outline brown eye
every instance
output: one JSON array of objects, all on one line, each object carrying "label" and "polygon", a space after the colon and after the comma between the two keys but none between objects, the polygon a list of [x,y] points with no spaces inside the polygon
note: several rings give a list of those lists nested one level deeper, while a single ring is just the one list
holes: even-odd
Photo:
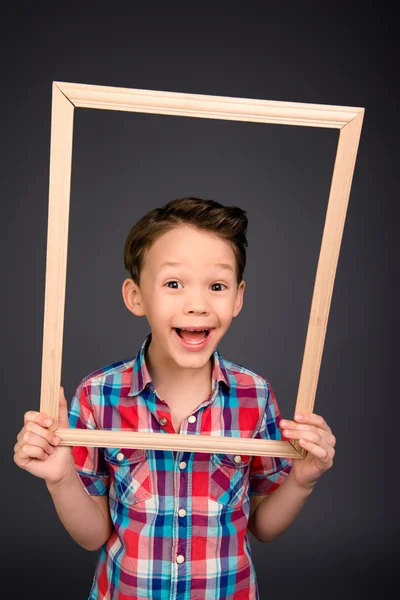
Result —
[{"label": "brown eye", "polygon": [[[225,284],[220,283],[216,283],[211,285],[216,286],[214,285],[219,286],[224,286],[226,289],[227,285],[226,287]],[[219,290],[214,290],[217,291],[221,291]],[[224,291],[223,289],[222,291]]]},{"label": "brown eye", "polygon": [[170,287],[169,284],[174,283],[180,283],[174,280],[171,281],[167,282],[164,285],[169,287],[169,289],[180,289],[175,287],[174,288]]}]

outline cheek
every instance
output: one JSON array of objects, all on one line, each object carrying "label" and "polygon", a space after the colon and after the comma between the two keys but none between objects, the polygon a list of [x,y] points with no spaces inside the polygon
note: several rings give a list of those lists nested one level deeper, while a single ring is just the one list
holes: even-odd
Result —
[{"label": "cheek", "polygon": [[220,302],[215,304],[215,307],[224,319],[228,319],[229,320],[231,318],[235,308],[235,305],[234,298],[230,297],[229,298],[225,298],[220,300]]},{"label": "cheek", "polygon": [[215,307],[214,308],[214,315],[216,316],[219,327],[225,330],[230,326],[233,316],[233,309],[229,306],[224,306],[220,305]]},{"label": "cheek", "polygon": [[167,322],[173,319],[174,315],[176,311],[176,302],[171,301],[171,298],[162,295],[154,293],[148,305],[150,317],[159,321]]}]

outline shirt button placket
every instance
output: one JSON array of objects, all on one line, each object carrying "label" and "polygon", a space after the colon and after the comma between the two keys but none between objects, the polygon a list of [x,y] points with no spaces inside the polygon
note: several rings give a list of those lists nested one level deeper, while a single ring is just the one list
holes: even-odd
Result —
[{"label": "shirt button placket", "polygon": [[[178,518],[177,529],[178,533],[177,546],[177,552],[175,560],[178,565],[182,565],[186,562],[187,542],[185,531],[187,524],[184,519],[187,515],[187,512],[185,508],[181,507],[178,511]],[[180,489],[179,497],[179,501],[185,502],[188,496],[188,482],[189,478],[186,470],[188,465],[185,460],[181,460],[178,465],[180,473],[179,476],[180,480],[179,491]],[[183,452],[182,459],[185,455]]]},{"label": "shirt button placket", "polygon": [[[189,478],[188,473],[184,471],[187,467],[187,463],[184,459],[179,462],[180,478],[180,483],[179,487],[180,493],[180,499],[182,499],[182,503],[187,500],[190,491],[188,488],[188,484]],[[178,545],[177,548],[178,552],[176,556],[176,563],[181,566],[186,560],[185,552],[187,551],[187,542],[185,534],[182,536],[178,533]],[[187,524],[184,519],[187,515],[187,510],[182,507],[178,511],[178,532],[180,527],[184,529],[181,531],[185,531]],[[190,425],[194,425],[197,421],[197,417],[194,415],[190,415],[187,420],[189,425],[188,430],[194,432],[197,427],[190,427]],[[182,459],[186,456],[182,453]]]}]

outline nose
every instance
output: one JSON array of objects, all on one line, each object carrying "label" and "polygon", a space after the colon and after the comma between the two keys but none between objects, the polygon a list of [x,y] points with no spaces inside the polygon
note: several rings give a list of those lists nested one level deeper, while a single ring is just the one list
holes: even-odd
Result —
[{"label": "nose", "polygon": [[198,302],[196,304],[192,303],[189,305],[190,307],[186,312],[189,314],[209,314],[209,310],[205,305]]},{"label": "nose", "polygon": [[209,311],[205,309],[204,310],[200,309],[192,309],[187,312],[190,314],[209,314]]},{"label": "nose", "polygon": [[184,305],[184,312],[188,314],[209,314],[210,310],[208,306],[208,303],[201,291],[197,290],[193,290],[191,293],[187,294]]}]

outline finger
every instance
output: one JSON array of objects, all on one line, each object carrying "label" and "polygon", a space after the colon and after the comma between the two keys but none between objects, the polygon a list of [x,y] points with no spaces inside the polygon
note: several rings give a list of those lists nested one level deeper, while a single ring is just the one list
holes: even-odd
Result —
[{"label": "finger", "polygon": [[[329,451],[329,450],[319,445],[312,442],[312,441],[300,438],[299,443],[302,447],[315,456],[323,463],[325,463],[328,467],[332,465],[333,461],[334,450]],[[333,452],[333,454],[330,453]]]},{"label": "finger", "polygon": [[280,425],[287,426],[294,423],[303,424],[308,424],[313,425],[319,428],[323,429],[328,432],[332,434],[331,429],[322,416],[318,415],[314,413],[296,413],[294,419],[295,420],[290,421],[285,419],[280,421]]},{"label": "finger", "polygon": [[18,442],[22,439],[28,441],[25,435],[27,433],[32,432],[40,436],[52,444],[56,446],[58,438],[53,432],[53,431],[45,427],[43,427],[33,422],[29,421],[23,429],[19,433],[17,437]]},{"label": "finger", "polygon": [[[326,431],[316,427],[307,425],[301,425],[293,423],[290,428],[285,429],[284,428],[282,432],[285,437],[290,438],[294,437],[299,438],[303,432],[310,431],[314,433],[317,436],[320,436],[329,446],[334,447],[336,443],[336,437]],[[298,435],[294,436],[296,431]],[[317,437],[314,441],[318,439]]]},{"label": "finger", "polygon": [[288,421],[288,424],[283,431],[285,435],[293,430],[296,431],[312,431],[315,433],[323,434],[324,435],[328,435],[326,431],[312,425],[300,424],[294,422]]},{"label": "finger", "polygon": [[33,422],[38,424],[44,427],[48,427],[49,426],[53,423],[53,419],[44,413],[43,413],[36,411],[27,411],[24,415],[24,425],[25,425],[29,422]]},{"label": "finger", "polygon": [[293,431],[313,431],[322,435],[323,435],[328,444],[334,448],[336,444],[336,439],[329,427],[329,432],[313,425],[301,425],[293,421],[289,421],[286,419],[281,421],[279,427],[285,426],[285,423],[287,423],[286,428],[282,432],[285,437],[290,437]]},{"label": "finger", "polygon": [[293,429],[291,430],[284,430],[285,437],[290,437],[290,439],[299,439],[301,438],[314,443],[318,445],[323,446],[326,444],[324,436],[320,434],[313,431],[309,431],[305,430],[299,431]]},{"label": "finger", "polygon": [[284,437],[291,439],[299,439],[300,437],[307,438],[306,432],[308,431],[314,433],[316,437],[312,439],[316,443],[321,440],[321,444],[325,445],[325,443],[332,448],[335,448],[336,440],[335,436],[330,434],[325,431],[321,431],[321,429],[313,429],[297,428],[295,429],[284,429],[282,433],[283,433]]},{"label": "finger", "polygon": [[[320,458],[325,457],[328,461],[332,459],[335,452],[332,446],[330,446],[324,436],[310,431],[304,431],[300,432],[296,431],[292,431],[292,434],[290,434],[290,439],[298,439],[305,448]],[[317,447],[320,449],[317,454],[314,451]]]},{"label": "finger", "polygon": [[20,461],[26,460],[28,458],[36,458],[40,460],[45,460],[49,455],[41,448],[35,445],[23,444],[19,450],[15,455],[14,459],[17,464]]},{"label": "finger", "polygon": [[31,431],[25,431],[18,443],[16,445],[16,452],[20,448],[25,445],[36,446],[44,450],[47,454],[51,454],[54,450],[54,447],[45,439],[40,435]]},{"label": "finger", "polygon": [[322,416],[314,413],[296,413],[294,418],[296,422],[304,423],[308,423],[315,426],[325,430],[331,434],[331,429]]}]

